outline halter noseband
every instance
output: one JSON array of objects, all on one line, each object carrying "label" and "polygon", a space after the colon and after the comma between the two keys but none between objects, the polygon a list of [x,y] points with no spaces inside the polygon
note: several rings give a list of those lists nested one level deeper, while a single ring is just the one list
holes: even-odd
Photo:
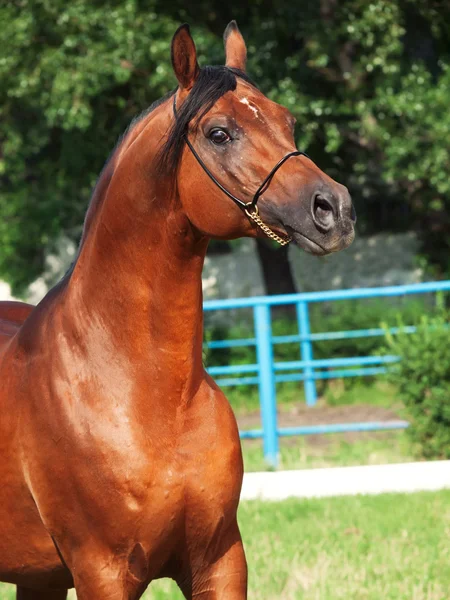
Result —
[{"label": "halter noseband", "polygon": [[[294,156],[302,155],[309,158],[307,154],[301,151],[294,151],[286,155],[276,164],[263,181],[256,191],[251,201],[246,203],[234,195],[221,184],[211,172],[192,145],[186,133],[184,137],[188,147],[199,164],[212,181],[232,200],[244,211],[246,215],[256,223],[267,236],[283,246],[288,244],[293,239],[290,237],[282,238],[272,231],[260,218],[257,203],[260,197],[268,188],[274,176],[278,170],[288,159]],[[176,96],[174,93],[173,102],[173,110],[175,119],[177,119]]]}]

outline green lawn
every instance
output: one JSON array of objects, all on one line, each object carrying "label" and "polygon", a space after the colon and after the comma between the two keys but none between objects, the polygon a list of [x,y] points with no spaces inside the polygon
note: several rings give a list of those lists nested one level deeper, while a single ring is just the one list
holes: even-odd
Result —
[{"label": "green lawn", "polygon": [[[363,404],[393,408],[401,407],[397,391],[385,378],[381,376],[375,379],[371,378],[342,379],[326,381],[326,385],[322,382],[318,381],[318,392],[322,403],[328,406],[335,406]],[[260,406],[258,389],[256,385],[246,386],[227,387],[223,390],[238,417],[254,411],[259,411]],[[296,382],[277,383],[277,402],[279,410],[286,410],[296,404],[305,406],[305,397],[303,384]]]},{"label": "green lawn", "polygon": [[[415,461],[410,442],[404,430],[395,430],[366,433],[364,432],[352,434],[323,434],[319,436],[299,436],[288,438],[280,438],[280,454],[279,469],[299,469],[378,464],[389,464]],[[264,462],[262,440],[243,440],[242,444],[245,468],[246,472],[268,470],[267,464]]]},{"label": "green lawn", "polygon": [[[350,497],[310,500],[291,500],[280,503],[244,502],[240,509],[240,521],[250,569],[249,599],[254,600],[448,600],[450,587],[450,491],[406,495],[392,494],[370,497]],[[146,600],[179,600],[181,596],[170,581],[155,582],[145,596]],[[6,585],[0,588],[0,600],[9,600],[14,597],[12,588]]]}]

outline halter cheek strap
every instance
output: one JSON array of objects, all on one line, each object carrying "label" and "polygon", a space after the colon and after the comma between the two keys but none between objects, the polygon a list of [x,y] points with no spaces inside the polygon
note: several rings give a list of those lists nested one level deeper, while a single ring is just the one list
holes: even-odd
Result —
[{"label": "halter cheek strap", "polygon": [[[199,164],[212,181],[232,200],[245,212],[247,216],[255,222],[267,236],[283,246],[288,244],[293,239],[290,237],[282,238],[270,229],[260,218],[257,203],[262,194],[267,190],[275,174],[290,157],[302,155],[309,158],[307,154],[301,151],[294,151],[286,155],[276,164],[263,181],[254,194],[253,199],[249,202],[245,202],[234,195],[221,184],[211,172],[199,155],[189,140],[187,134],[184,137],[188,147]],[[177,118],[176,99],[176,95],[173,96],[173,110],[175,118]]]}]

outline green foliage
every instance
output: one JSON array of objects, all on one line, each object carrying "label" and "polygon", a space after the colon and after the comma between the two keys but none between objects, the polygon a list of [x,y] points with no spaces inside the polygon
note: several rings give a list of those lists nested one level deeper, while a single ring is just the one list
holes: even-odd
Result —
[{"label": "green foliage", "polygon": [[444,314],[437,316],[423,317],[416,333],[410,335],[404,334],[395,336],[387,335],[387,353],[401,356],[401,361],[389,377],[398,388],[400,396],[404,403],[406,415],[411,424],[407,431],[416,446],[418,454],[426,458],[450,458],[450,370],[449,315]]},{"label": "green foliage", "polygon": [[[311,329],[314,333],[338,331],[349,331],[361,329],[380,329],[383,323],[391,328],[397,326],[400,315],[403,321],[409,325],[413,325],[419,321],[421,315],[431,310],[432,306],[429,300],[407,298],[399,301],[387,301],[383,299],[365,299],[349,300],[313,305],[311,312]],[[383,338],[379,336],[370,336],[366,337],[318,341],[314,343],[315,358],[366,356],[377,353],[383,345]]]},{"label": "green foliage", "polygon": [[193,24],[201,64],[223,62],[221,35],[228,20],[236,18],[249,43],[249,72],[269,97],[286,105],[298,119],[297,142],[327,171],[352,189],[359,215],[359,231],[414,226],[423,233],[429,259],[443,271],[449,269],[450,243],[450,191],[448,178],[450,114],[448,91],[450,83],[449,4],[420,0],[359,0],[303,2],[257,0],[251,3],[225,3],[214,0],[200,0],[189,8],[183,0],[107,1],[20,0],[0,4],[0,276],[9,279],[17,293],[41,271],[44,252],[62,232],[77,240],[92,188],[104,162],[131,118],[176,84],[170,68],[170,40],[175,29],[183,19]]},{"label": "green foliage", "polygon": [[[0,166],[1,189],[0,202],[0,274],[12,283],[17,293],[42,270],[44,251],[62,231],[74,239],[79,237],[89,198],[102,167],[120,135],[133,117],[176,84],[170,65],[170,40],[179,22],[155,11],[155,2],[138,3],[133,0],[94,3],[84,0],[70,2],[39,0],[23,0],[0,5]],[[212,35],[202,31],[198,38],[199,46],[211,55]]]}]

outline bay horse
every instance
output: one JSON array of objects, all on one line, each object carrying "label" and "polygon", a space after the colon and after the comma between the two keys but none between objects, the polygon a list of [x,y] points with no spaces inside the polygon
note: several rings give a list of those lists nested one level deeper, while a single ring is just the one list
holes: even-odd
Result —
[{"label": "bay horse", "polygon": [[234,20],[224,31],[226,66],[199,68],[195,45],[187,25],[180,26],[172,39],[172,65],[179,87],[136,120],[122,138],[99,178],[90,203],[76,260],[64,278],[35,308],[23,303],[3,302],[0,307],[0,580],[17,584],[17,598],[24,600],[62,600],[74,586],[79,600],[119,600],[140,598],[150,581],[162,577],[173,577],[187,599],[241,600],[247,597],[247,566],[236,515],[244,471],[236,422],[226,397],[204,370],[202,359],[203,324],[201,274],[208,240],[266,235],[283,244],[291,240],[309,252],[321,255],[347,247],[353,239],[355,216],[348,191],[325,174],[305,154],[294,149],[294,119],[287,110],[264,96],[245,74],[246,46]]}]

